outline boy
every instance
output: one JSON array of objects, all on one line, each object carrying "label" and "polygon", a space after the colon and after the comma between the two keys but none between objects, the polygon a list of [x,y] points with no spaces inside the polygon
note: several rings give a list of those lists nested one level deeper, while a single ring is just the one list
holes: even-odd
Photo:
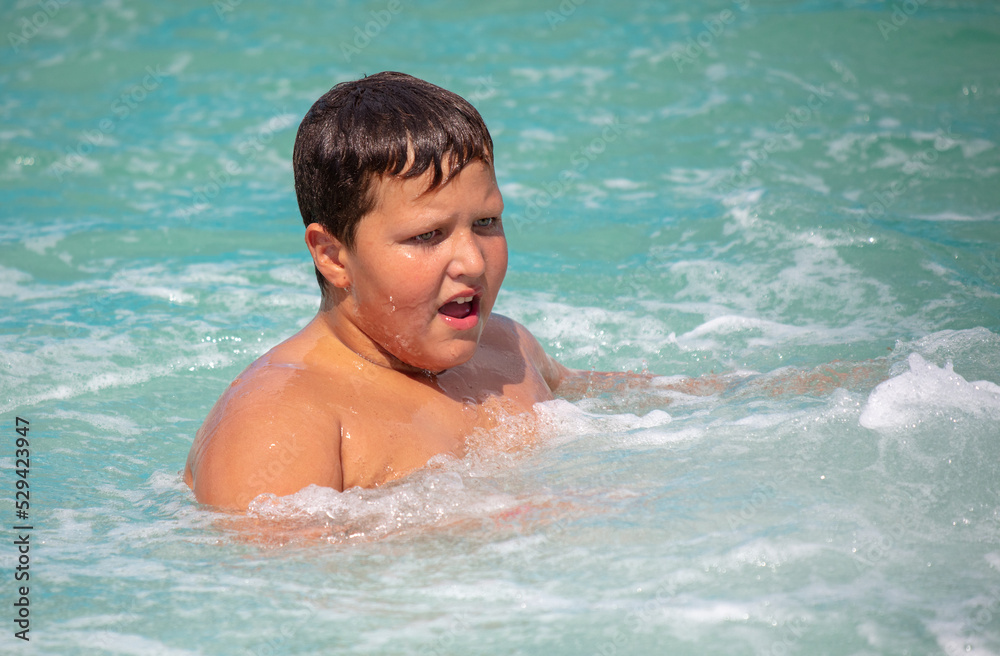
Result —
[{"label": "boy", "polygon": [[304,329],[251,364],[222,395],[199,430],[187,460],[185,479],[200,503],[240,510],[261,493],[291,494],[311,484],[339,489],[377,486],[421,467],[436,454],[463,455],[465,438],[477,428],[490,428],[501,414],[530,412],[533,404],[548,399],[573,374],[548,356],[524,326],[491,312],[507,267],[507,247],[501,221],[504,204],[494,176],[492,140],[478,112],[460,96],[405,74],[386,72],[336,86],[315,103],[299,126],[293,158],[297,196],[322,296],[319,313]]},{"label": "boy", "polygon": [[[649,382],[651,375],[571,371],[550,358],[524,326],[491,312],[507,267],[507,247],[501,220],[504,204],[494,176],[492,139],[478,112],[460,96],[408,75],[388,72],[337,85],[315,103],[299,127],[293,158],[296,192],[322,296],[318,314],[305,328],[252,363],[220,397],[197,434],[187,460],[184,477],[200,503],[242,511],[259,494],[290,495],[311,484],[343,490],[354,486],[373,487],[403,476],[439,454],[464,455],[466,438],[477,429],[490,429],[505,415],[531,413],[533,404],[564,395]],[[709,377],[656,386],[698,395],[720,391],[723,381]]]}]

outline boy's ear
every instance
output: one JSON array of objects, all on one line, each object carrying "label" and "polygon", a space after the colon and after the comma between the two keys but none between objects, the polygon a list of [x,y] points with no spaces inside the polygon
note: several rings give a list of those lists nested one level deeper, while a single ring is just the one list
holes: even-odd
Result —
[{"label": "boy's ear", "polygon": [[311,223],[306,227],[305,242],[317,269],[330,284],[338,288],[345,289],[349,287],[351,281],[348,269],[345,265],[345,257],[347,250],[343,243],[318,223]]}]

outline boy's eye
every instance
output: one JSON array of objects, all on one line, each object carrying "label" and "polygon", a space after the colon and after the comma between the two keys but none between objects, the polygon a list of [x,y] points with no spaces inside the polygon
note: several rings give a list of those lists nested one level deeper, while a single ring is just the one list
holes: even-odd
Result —
[{"label": "boy's eye", "polygon": [[482,228],[485,227],[490,227],[494,225],[498,222],[498,217],[490,217],[478,219],[474,222],[474,226]]},{"label": "boy's eye", "polygon": [[436,231],[430,231],[413,237],[412,236],[412,240],[419,243],[428,242],[432,240],[435,236],[437,234]]}]

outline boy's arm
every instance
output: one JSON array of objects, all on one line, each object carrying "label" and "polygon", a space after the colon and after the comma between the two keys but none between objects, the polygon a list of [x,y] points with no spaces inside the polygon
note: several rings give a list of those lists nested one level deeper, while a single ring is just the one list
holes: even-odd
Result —
[{"label": "boy's arm", "polygon": [[627,371],[623,372],[611,372],[576,370],[567,370],[570,374],[563,378],[558,389],[559,395],[572,400],[607,393],[618,395],[638,391],[674,391],[693,396],[708,396],[725,391],[744,379],[732,376],[709,374],[698,377],[665,377],[654,374]]},{"label": "boy's arm", "polygon": [[731,383],[718,376],[711,375],[695,378],[666,379],[650,373],[589,371],[567,368],[546,352],[536,338],[520,323],[514,322],[520,340],[529,359],[539,371],[552,392],[570,400],[574,400],[604,393],[626,393],[634,389],[654,387],[663,390],[673,390],[692,395],[711,395],[725,390]]},{"label": "boy's arm", "polygon": [[821,396],[831,393],[834,389],[841,388],[852,390],[870,390],[889,377],[890,362],[889,358],[875,358],[861,362],[835,361],[806,370],[786,367],[746,380],[740,391],[748,395],[762,394],[774,398],[803,395]]},{"label": "boy's arm", "polygon": [[618,395],[643,391],[662,390],[676,391],[689,396],[707,396],[727,392],[742,396],[764,395],[773,398],[808,395],[817,396],[827,395],[837,388],[856,390],[869,390],[888,377],[889,363],[886,359],[875,359],[862,362],[837,361],[806,370],[787,367],[765,374],[755,374],[748,372],[737,372],[725,374],[708,374],[697,377],[664,377],[647,373],[568,370],[570,374],[563,378],[558,390],[560,395],[573,400],[603,393]]},{"label": "boy's arm", "polygon": [[649,373],[588,371],[567,368],[545,352],[538,340],[521,324],[514,322],[521,342],[529,359],[539,371],[552,392],[571,401],[603,393],[626,393],[634,389],[654,387],[663,390],[673,390],[692,395],[711,395],[724,390],[731,384],[720,377],[711,375],[695,378],[666,379]]},{"label": "boy's arm", "polygon": [[340,429],[325,413],[311,406],[308,393],[297,395],[304,390],[282,389],[278,396],[265,383],[241,394],[237,387],[227,390],[198,432],[187,462],[185,477],[199,502],[217,507],[245,511],[252,500],[264,492],[282,496],[294,493],[311,484],[343,490],[343,480],[340,455]]},{"label": "boy's arm", "polygon": [[605,393],[619,395],[650,389],[674,391],[693,396],[707,396],[738,389],[749,394],[763,393],[772,397],[810,394],[815,395],[827,394],[839,387],[857,389],[874,387],[888,376],[888,361],[882,358],[857,363],[838,361],[806,370],[787,368],[763,375],[752,375],[748,373],[708,374],[697,377],[666,377],[648,373],[626,372],[606,372],[569,369],[547,354],[534,336],[520,324],[516,324],[531,360],[542,374],[552,391],[569,400],[575,400]]}]

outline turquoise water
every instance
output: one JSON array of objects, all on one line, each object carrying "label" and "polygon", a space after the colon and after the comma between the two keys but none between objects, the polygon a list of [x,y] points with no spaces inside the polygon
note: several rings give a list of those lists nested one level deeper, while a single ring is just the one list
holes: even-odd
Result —
[{"label": "turquoise water", "polygon": [[[59,654],[1000,654],[1000,159],[1000,8],[977,1],[611,3],[299,3],[221,2],[4,3],[0,107],[0,264],[3,461],[5,653]],[[878,359],[891,377],[827,394],[770,396],[752,382],[719,397],[685,398],[649,391],[540,407],[546,440],[524,454],[488,452],[423,471],[383,490],[337,493],[316,489],[254,506],[252,526],[235,526],[195,504],[179,475],[194,433],[222,389],[247,363],[311,319],[319,301],[292,189],[290,156],[295,127],[311,103],[335,82],[386,69],[405,70],[463,94],[479,107],[494,135],[512,261],[498,310],[523,321],[567,366],[680,375],[752,371],[769,381],[833,361]],[[31,421],[31,641],[13,638],[15,417]],[[328,526],[325,541],[297,539],[295,529]]]}]

